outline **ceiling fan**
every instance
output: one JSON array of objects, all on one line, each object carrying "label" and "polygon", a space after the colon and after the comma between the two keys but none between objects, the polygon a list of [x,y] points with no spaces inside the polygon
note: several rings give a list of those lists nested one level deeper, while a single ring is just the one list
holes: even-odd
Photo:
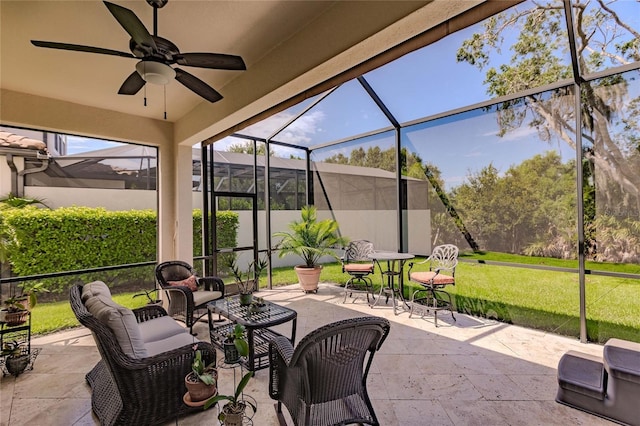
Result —
[{"label": "ceiling fan", "polygon": [[150,34],[142,22],[130,9],[105,1],[103,2],[114,17],[131,37],[129,45],[131,53],[96,47],[73,44],[34,40],[30,40],[32,44],[38,47],[94,53],[139,59],[134,72],[128,76],[118,91],[119,94],[133,95],[139,92],[147,82],[155,84],[167,85],[173,78],[198,95],[212,103],[222,99],[222,95],[203,81],[191,74],[179,68],[169,66],[173,64],[202,68],[232,70],[247,70],[243,59],[239,56],[215,53],[180,53],[178,47],[170,41],[157,35],[157,10],[167,4],[168,0],[145,0],[153,7],[154,35]]}]

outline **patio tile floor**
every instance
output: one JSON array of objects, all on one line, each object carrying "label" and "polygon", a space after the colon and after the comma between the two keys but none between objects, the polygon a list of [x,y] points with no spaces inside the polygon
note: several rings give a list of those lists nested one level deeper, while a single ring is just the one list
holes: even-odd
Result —
[{"label": "patio tile floor", "polygon": [[[390,335],[375,358],[368,380],[368,387],[376,412],[382,425],[608,425],[613,423],[555,402],[557,364],[563,353],[571,349],[602,356],[602,345],[582,344],[575,339],[473,317],[456,314],[457,322],[452,321],[450,315],[442,313],[437,329],[431,316],[409,318],[407,313],[394,315],[391,306],[379,305],[371,310],[363,297],[343,304],[342,288],[322,283],[318,294],[303,294],[297,285],[260,292],[260,296],[295,309],[298,313],[297,341],[313,329],[330,322],[359,315],[377,315],[389,319],[392,324]],[[91,335],[84,327],[35,338],[31,346],[42,349],[32,370],[17,377],[3,377],[0,384],[0,426],[35,425],[98,425],[91,411],[90,390],[83,377],[100,358]],[[268,397],[268,368],[259,371],[245,391],[257,400],[258,410],[252,421],[255,426],[278,425],[272,400]],[[182,425],[216,424],[216,408],[168,423]],[[220,371],[220,391],[228,394],[232,388],[231,371]],[[198,323],[195,328],[200,339],[208,339],[207,323]],[[288,335],[291,327],[285,323],[282,333]]]}]

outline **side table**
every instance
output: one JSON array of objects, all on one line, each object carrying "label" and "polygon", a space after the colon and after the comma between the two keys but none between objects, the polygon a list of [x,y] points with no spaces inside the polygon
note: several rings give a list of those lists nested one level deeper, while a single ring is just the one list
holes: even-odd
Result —
[{"label": "side table", "polygon": [[[412,259],[416,256],[407,253],[387,252],[376,251],[368,256],[375,261],[379,268],[382,276],[382,284],[378,298],[375,301],[371,306],[372,308],[378,304],[384,293],[387,303],[390,295],[392,297],[394,314],[399,314],[396,310],[397,306],[396,299],[396,294],[401,302],[404,310],[408,310],[409,307],[404,298],[404,264],[406,260]],[[381,262],[386,262],[386,269],[383,269]],[[396,282],[395,277],[398,277],[397,287]]]}]

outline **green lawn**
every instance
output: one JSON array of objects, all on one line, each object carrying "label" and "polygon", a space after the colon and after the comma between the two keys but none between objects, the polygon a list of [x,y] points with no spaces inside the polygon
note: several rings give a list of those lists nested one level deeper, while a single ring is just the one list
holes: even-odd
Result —
[{"label": "green lawn", "polygon": [[[572,336],[579,336],[579,291],[577,274],[474,263],[460,262],[456,270],[456,285],[448,289],[454,298],[457,310],[474,315],[498,319],[506,322]],[[586,296],[589,340],[603,342],[612,336],[640,342],[640,284],[637,280],[587,275]],[[40,334],[77,326],[77,322],[67,302],[40,303],[33,309],[32,328],[34,334]],[[348,277],[341,270],[340,263],[324,265],[320,281],[344,284]],[[273,269],[273,286],[279,286],[298,282],[292,267]],[[132,308],[145,304],[144,298],[133,298],[133,293],[113,295],[116,302]],[[488,260],[521,262],[522,258],[488,253],[483,259]],[[611,270],[622,272],[633,272],[639,265],[615,265]],[[553,259],[543,264],[574,267],[574,263]],[[381,275],[377,270],[372,282],[379,288]],[[409,295],[413,284],[405,280],[405,296]],[[261,286],[266,287],[266,274],[262,274]],[[475,255],[466,258],[479,257]],[[605,269],[598,264],[599,269]]]}]

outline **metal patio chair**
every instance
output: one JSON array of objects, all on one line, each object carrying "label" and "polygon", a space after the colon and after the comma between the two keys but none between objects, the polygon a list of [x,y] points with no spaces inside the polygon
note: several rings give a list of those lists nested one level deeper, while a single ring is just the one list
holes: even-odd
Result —
[{"label": "metal patio chair", "polygon": [[349,243],[341,260],[343,273],[349,274],[350,278],[345,284],[344,299],[343,303],[346,303],[347,296],[356,293],[365,293],[369,304],[369,294],[375,301],[374,294],[373,284],[369,276],[374,273],[374,261],[370,256],[374,251],[374,245],[370,241],[364,240],[356,240]]},{"label": "metal patio chair", "polygon": [[[421,262],[410,263],[410,267],[408,273],[410,280],[419,284],[423,287],[412,292],[410,303],[411,307],[409,317],[411,317],[417,304],[425,307],[427,311],[433,311],[435,320],[435,325],[437,328],[437,313],[441,310],[449,310],[455,322],[455,318],[451,296],[444,288],[449,285],[455,285],[455,269],[458,263],[458,255],[459,251],[456,245],[449,244],[437,246],[433,249],[431,256]],[[412,271],[413,266],[429,263],[429,271]],[[450,274],[442,273],[444,271]]]}]

